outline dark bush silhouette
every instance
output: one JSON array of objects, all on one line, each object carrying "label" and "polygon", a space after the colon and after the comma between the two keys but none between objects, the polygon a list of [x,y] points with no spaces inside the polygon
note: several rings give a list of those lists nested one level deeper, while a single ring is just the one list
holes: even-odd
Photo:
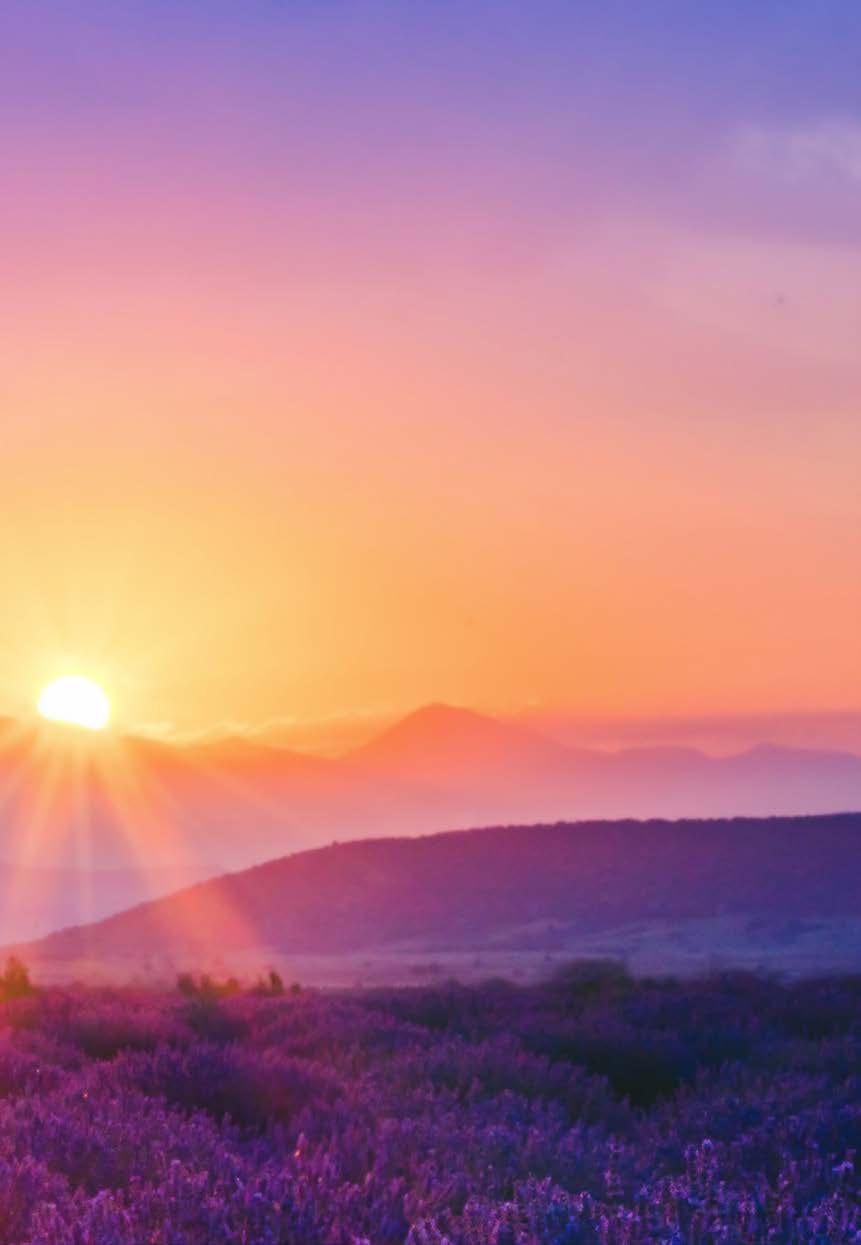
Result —
[{"label": "dark bush silhouette", "polygon": [[7,959],[4,971],[0,979],[0,998],[11,999],[22,998],[34,993],[34,988],[31,982],[28,968],[19,958],[13,955]]},{"label": "dark bush silhouette", "polygon": [[[254,993],[261,996],[272,997],[276,997],[284,994],[285,990],[283,980],[278,972],[274,969],[270,969],[265,978],[260,977],[253,988]],[[291,986],[291,992],[295,992],[295,988]]]}]

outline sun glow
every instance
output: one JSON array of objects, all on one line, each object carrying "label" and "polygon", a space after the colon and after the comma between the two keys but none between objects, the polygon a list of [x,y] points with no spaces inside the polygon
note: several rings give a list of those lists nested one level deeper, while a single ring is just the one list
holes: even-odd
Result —
[{"label": "sun glow", "polygon": [[110,718],[110,704],[105,692],[96,682],[80,676],[65,676],[54,681],[45,687],[38,700],[38,712],[47,719],[65,723],[92,730],[102,730]]}]

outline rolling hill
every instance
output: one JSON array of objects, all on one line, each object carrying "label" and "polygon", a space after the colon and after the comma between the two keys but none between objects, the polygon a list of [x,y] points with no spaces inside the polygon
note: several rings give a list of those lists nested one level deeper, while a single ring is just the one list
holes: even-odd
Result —
[{"label": "rolling hill", "polygon": [[762,921],[785,930],[788,924],[861,917],[861,813],[823,817],[686,821],[621,821],[506,827],[413,838],[364,840],[303,852],[202,883],[88,926],[61,931],[23,949],[36,962],[86,958],[94,962],[156,954],[194,965],[237,954],[341,955],[395,948],[424,953],[506,947],[514,951],[559,945],[560,937],[583,937],[636,924],[684,927],[686,923],[728,919]]}]

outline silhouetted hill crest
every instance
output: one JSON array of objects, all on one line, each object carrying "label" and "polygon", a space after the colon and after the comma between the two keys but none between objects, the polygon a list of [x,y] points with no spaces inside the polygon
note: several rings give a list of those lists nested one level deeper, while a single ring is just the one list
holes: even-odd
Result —
[{"label": "silhouetted hill crest", "polygon": [[643,921],[679,922],[735,914],[801,919],[861,914],[861,813],[818,817],[687,821],[624,821],[500,827],[403,839],[361,840],[303,852],[206,882],[87,927],[63,931],[27,948],[32,953],[56,958],[101,957],[159,952],[177,956],[236,952],[269,947],[285,953],[346,953],[383,946],[482,947],[537,922],[553,922],[587,932]]}]

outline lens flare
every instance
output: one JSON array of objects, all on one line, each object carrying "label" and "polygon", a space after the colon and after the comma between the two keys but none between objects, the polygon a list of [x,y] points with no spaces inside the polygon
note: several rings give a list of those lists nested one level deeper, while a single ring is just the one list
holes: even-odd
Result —
[{"label": "lens flare", "polygon": [[38,700],[38,712],[47,719],[73,725],[91,730],[102,730],[110,718],[110,705],[107,695],[97,683],[80,676],[65,676],[54,681],[45,687]]}]

